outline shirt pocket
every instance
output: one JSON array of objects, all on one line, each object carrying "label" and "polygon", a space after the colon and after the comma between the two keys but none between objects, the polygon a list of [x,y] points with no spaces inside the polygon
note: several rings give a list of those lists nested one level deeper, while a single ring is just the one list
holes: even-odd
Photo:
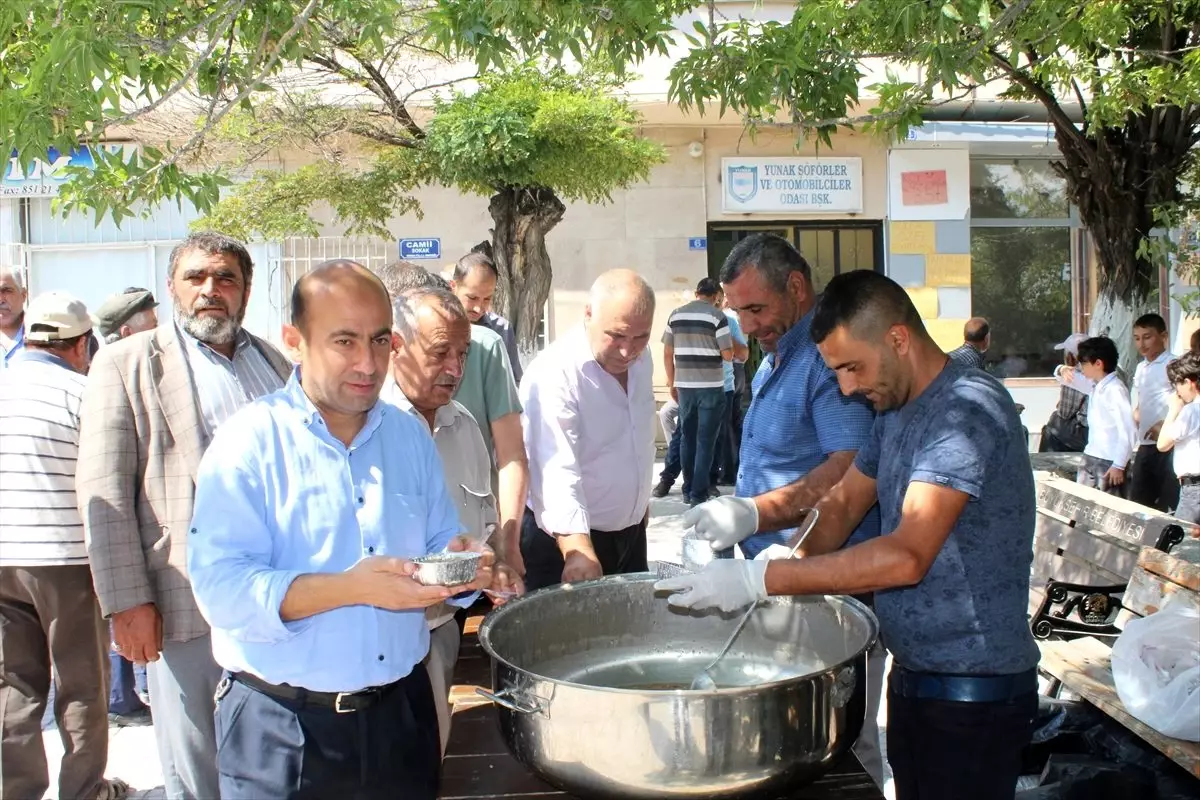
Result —
[{"label": "shirt pocket", "polygon": [[472,537],[481,540],[487,535],[487,525],[497,522],[497,514],[494,501],[489,486],[478,488],[465,483],[459,483],[458,488],[459,501],[458,506],[460,522],[465,532]]},{"label": "shirt pocket", "polygon": [[816,446],[815,430],[812,425],[810,411],[806,402],[784,398],[777,392],[770,392],[758,400],[762,403],[757,422],[762,424],[761,433],[755,431],[756,445],[768,451],[783,454],[794,454],[801,450]]}]

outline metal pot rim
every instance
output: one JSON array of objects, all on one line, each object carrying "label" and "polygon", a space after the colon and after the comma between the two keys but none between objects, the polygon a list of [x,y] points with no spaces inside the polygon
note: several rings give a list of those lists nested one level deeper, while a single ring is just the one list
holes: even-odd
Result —
[{"label": "metal pot rim", "polygon": [[486,615],[478,631],[478,640],[487,655],[493,660],[513,671],[539,681],[571,688],[624,695],[681,696],[731,696],[755,694],[764,690],[802,682],[852,663],[873,647],[879,636],[878,622],[870,608],[854,597],[843,595],[819,595],[827,599],[835,599],[865,614],[863,618],[869,623],[870,633],[865,644],[851,655],[836,663],[803,674],[747,686],[719,688],[711,690],[676,689],[670,690],[651,690],[596,686],[545,676],[514,664],[496,652],[490,640],[490,633],[493,626],[530,598],[558,591],[570,591],[577,587],[585,587],[601,583],[638,583],[657,580],[656,574],[647,572],[606,576],[585,582],[562,584],[540,589],[510,601]]}]

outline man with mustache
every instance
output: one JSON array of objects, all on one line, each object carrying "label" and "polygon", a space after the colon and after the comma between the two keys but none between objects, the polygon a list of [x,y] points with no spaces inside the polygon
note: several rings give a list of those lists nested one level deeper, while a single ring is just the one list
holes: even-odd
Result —
[{"label": "man with mustache", "polygon": [[188,576],[186,552],[197,470],[208,443],[225,420],[247,403],[284,385],[292,366],[274,347],[242,329],[253,275],[253,261],[243,244],[219,233],[193,233],[171,252],[167,290],[172,300],[174,324],[139,333],[100,349],[93,364],[83,402],[77,489],[79,506],[88,535],[88,550],[103,614],[111,618],[116,651],[133,663],[147,663],[152,714],[167,796],[171,800],[209,800],[218,796],[213,697],[221,672],[213,658],[209,629],[197,606]]},{"label": "man with mustache", "polygon": [[[1009,392],[997,378],[949,359],[928,333],[910,297],[901,286],[877,272],[862,270],[843,273],[830,281],[812,314],[810,335],[845,394],[864,394],[878,412],[870,435],[842,477],[818,503],[819,521],[802,548],[803,558],[758,561],[716,559],[696,574],[657,582],[656,589],[673,593],[668,602],[683,608],[732,611],[777,595],[855,594],[874,591],[881,637],[895,658],[889,680],[887,740],[898,800],[1012,800],[1021,767],[1021,750],[1030,742],[1037,705],[1037,648],[1026,618],[1036,503],[1034,480],[1019,416]],[[879,504],[882,534],[850,547],[842,547],[873,506]],[[779,519],[781,527],[799,523],[806,511],[797,505]]]},{"label": "man with mustache", "polygon": [[0,370],[4,369],[23,345],[24,337],[24,308],[28,297],[21,272],[15,267],[0,267]]},{"label": "man with mustache", "polygon": [[[389,295],[379,279],[358,263],[338,260],[322,264],[295,283],[284,339],[301,363],[284,389],[250,404],[226,423],[200,466],[189,546],[197,602],[213,628],[213,652],[227,672],[217,691],[218,764],[222,796],[228,800],[270,798],[434,799],[437,795],[440,762],[435,703],[423,662],[429,643],[425,610],[446,601],[469,606],[476,590],[492,587],[492,553],[464,536],[427,423],[379,399],[395,341]],[[467,549],[482,551],[474,580],[463,586],[426,586],[415,580],[415,557]]]},{"label": "man with mustache", "polygon": [[529,364],[520,388],[526,448],[531,466],[529,501],[521,531],[521,548],[526,568],[526,586],[531,590],[563,582],[593,579],[602,575],[640,572],[647,569],[647,524],[655,448],[655,412],[652,359],[647,350],[655,307],[655,292],[635,271],[619,269],[603,273],[592,286],[582,325],[558,338]]},{"label": "man with mustache", "polygon": [[[491,462],[487,447],[471,413],[452,397],[461,379],[471,339],[468,314],[451,290],[432,286],[407,290],[393,299],[393,327],[399,341],[391,356],[390,376],[383,389],[380,399],[419,419],[432,435],[443,467],[447,489],[457,509],[464,534],[480,542],[487,540],[496,525],[497,513],[491,490]],[[430,650],[425,662],[434,693],[443,754],[449,741],[451,709],[447,698],[460,645],[460,631],[453,607],[440,604],[429,608]],[[503,590],[520,592],[521,586],[514,573],[498,560],[495,572]]]}]

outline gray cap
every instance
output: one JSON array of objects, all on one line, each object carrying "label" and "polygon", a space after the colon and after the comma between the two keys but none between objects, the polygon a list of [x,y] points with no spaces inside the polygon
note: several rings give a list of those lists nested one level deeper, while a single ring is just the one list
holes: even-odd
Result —
[{"label": "gray cap", "polygon": [[131,318],[141,312],[158,306],[151,291],[143,289],[132,289],[110,297],[100,306],[95,315],[100,333],[106,338],[116,332]]}]

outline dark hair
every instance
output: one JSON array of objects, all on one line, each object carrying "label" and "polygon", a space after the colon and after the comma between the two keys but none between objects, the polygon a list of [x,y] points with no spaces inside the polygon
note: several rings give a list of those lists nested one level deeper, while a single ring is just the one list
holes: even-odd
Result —
[{"label": "dark hair", "polygon": [[704,277],[696,284],[695,294],[701,297],[712,298],[720,294],[721,289],[717,281],[710,277]]},{"label": "dark hair", "polygon": [[1136,319],[1133,325],[1134,328],[1138,328],[1151,329],[1161,334],[1166,332],[1167,328],[1165,321],[1161,315],[1152,312],[1144,314]]},{"label": "dark hair", "polygon": [[1100,336],[1087,339],[1080,343],[1078,349],[1078,358],[1080,362],[1085,363],[1101,362],[1106,373],[1110,374],[1116,370],[1119,358],[1118,350],[1112,339],[1104,336]]},{"label": "dark hair", "polygon": [[[29,348],[62,352],[66,352],[75,348],[81,339],[92,336],[92,331],[90,330],[82,334],[65,339],[58,339],[47,341],[25,339],[25,346]],[[54,326],[38,324],[34,324],[30,326],[29,332],[34,333],[49,332],[54,333],[59,329]]]},{"label": "dark hair", "polygon": [[817,301],[813,314],[811,333],[814,342],[820,344],[836,327],[843,326],[854,330],[856,338],[868,339],[897,324],[905,325],[917,336],[928,338],[924,325],[909,295],[898,283],[877,272],[865,270],[857,270],[840,274],[831,280]]},{"label": "dark hair", "polygon": [[1198,329],[1192,333],[1190,340],[1190,349],[1193,351],[1200,351],[1200,329]]},{"label": "dark hair", "polygon": [[990,333],[990,325],[987,320],[981,317],[969,319],[964,328],[964,341],[974,344],[982,344],[986,339]]},{"label": "dark hair", "polygon": [[388,292],[390,297],[394,299],[402,293],[411,289],[422,288],[449,288],[449,283],[439,275],[431,272],[422,266],[408,261],[401,260],[386,265],[375,270],[375,274],[380,278]]},{"label": "dark hair", "polygon": [[315,281],[329,281],[328,273],[334,270],[349,267],[355,269],[360,277],[377,286],[390,306],[390,299],[386,286],[378,276],[359,263],[348,259],[333,259],[320,263],[309,272],[299,278],[293,285],[290,304],[291,325],[305,332],[306,315],[308,304],[308,284]]},{"label": "dark hair", "polygon": [[787,240],[775,234],[757,233],[746,237],[737,243],[729,254],[719,272],[719,280],[723,285],[732,282],[748,267],[754,267],[762,273],[769,287],[776,292],[786,291],[788,278],[794,272],[799,272],[811,282],[811,268],[799,251]]},{"label": "dark hair", "polygon": [[483,242],[457,261],[453,271],[453,280],[462,281],[476,268],[486,269],[494,278],[499,279],[499,274],[491,255],[490,243]]},{"label": "dark hair", "polygon": [[1168,363],[1166,370],[1168,378],[1172,385],[1187,381],[1200,382],[1200,353],[1190,351]]},{"label": "dark hair", "polygon": [[233,238],[218,232],[206,231],[190,234],[172,250],[169,259],[169,277],[173,278],[179,263],[183,256],[189,252],[197,251],[210,255],[233,255],[241,268],[244,283],[247,287],[251,285],[254,265],[250,255],[244,244]]}]

